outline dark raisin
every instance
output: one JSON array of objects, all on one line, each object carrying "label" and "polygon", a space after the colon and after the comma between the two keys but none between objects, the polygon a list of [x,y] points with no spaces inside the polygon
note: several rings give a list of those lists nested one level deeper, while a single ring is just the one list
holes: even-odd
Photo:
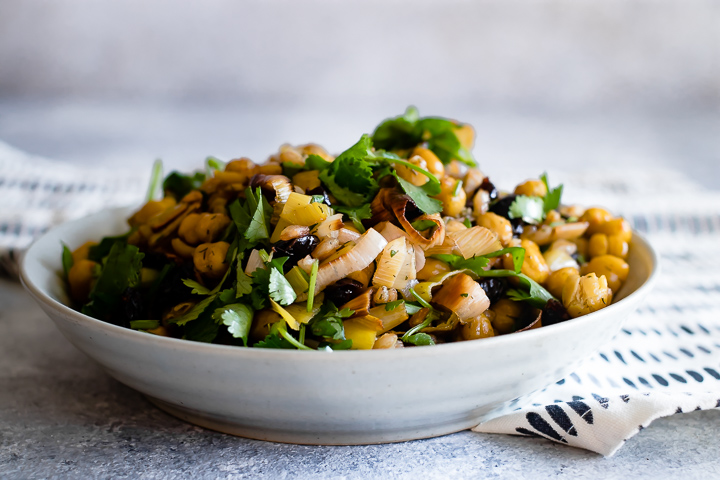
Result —
[{"label": "dark raisin", "polygon": [[542,322],[543,326],[551,325],[563,322],[572,319],[561,302],[556,299],[550,299],[546,304],[542,311]]},{"label": "dark raisin", "polygon": [[356,297],[366,289],[360,282],[348,278],[344,278],[324,289],[325,299],[331,301],[335,306],[339,307]]},{"label": "dark raisin", "polygon": [[477,282],[485,292],[492,305],[499,300],[505,292],[507,284],[506,280],[502,278],[492,277],[482,277],[477,280]]},{"label": "dark raisin", "polygon": [[512,194],[504,197],[490,204],[489,211],[494,213],[498,215],[509,219],[509,211],[511,204],[515,201],[516,195]]},{"label": "dark raisin", "polygon": [[323,197],[323,201],[326,205],[331,206],[331,203],[329,198],[328,193],[324,188],[323,186],[319,186],[315,188],[307,191],[306,190],[306,195],[315,196],[313,195],[321,196]]},{"label": "dark raisin", "polygon": [[275,253],[274,258],[285,257],[289,257],[283,267],[285,273],[297,264],[297,262],[308,255],[316,248],[319,243],[318,237],[311,235],[304,236],[289,240],[280,241],[274,244],[272,248]]},{"label": "dark raisin", "polygon": [[489,177],[485,177],[480,187],[484,191],[488,192],[490,201],[496,200],[498,196],[498,191],[494,185],[489,179]]}]

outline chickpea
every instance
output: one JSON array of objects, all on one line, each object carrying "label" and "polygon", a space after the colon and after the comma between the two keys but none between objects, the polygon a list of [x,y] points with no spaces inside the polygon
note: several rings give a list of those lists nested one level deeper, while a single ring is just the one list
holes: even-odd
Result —
[{"label": "chickpea", "polygon": [[608,286],[613,292],[617,292],[627,278],[629,271],[629,265],[621,258],[611,255],[602,255],[592,259],[592,260],[581,267],[581,274],[593,273],[598,276],[606,276]]},{"label": "chickpea", "polygon": [[449,176],[444,176],[441,181],[441,193],[433,197],[443,202],[443,214],[447,216],[455,217],[459,215],[465,207],[467,197],[465,192],[462,187],[458,188],[458,180]]},{"label": "chickpea", "polygon": [[170,336],[168,329],[165,326],[161,325],[156,328],[147,330],[147,332],[153,334],[161,336],[166,336],[166,337]]},{"label": "chickpea", "polygon": [[385,304],[394,301],[396,301],[398,296],[396,288],[389,288],[385,286],[380,286],[374,294],[373,297],[374,304]]},{"label": "chickpea", "polygon": [[373,346],[373,349],[386,349],[403,348],[404,344],[401,342],[396,334],[389,333],[385,333],[377,339]]},{"label": "chickpea", "polygon": [[588,254],[591,258],[599,256],[608,254],[608,236],[602,233],[594,233],[590,238],[588,244]]},{"label": "chickpea", "polygon": [[481,171],[476,168],[472,168],[468,170],[468,171],[463,180],[463,188],[467,195],[471,195],[479,189],[485,179],[485,175]]},{"label": "chickpea", "polygon": [[476,193],[473,199],[473,214],[477,218],[478,216],[488,212],[489,207],[490,197],[489,193],[485,190],[479,189]]},{"label": "chickpea", "polygon": [[226,242],[217,242],[215,243],[204,243],[198,246],[195,250],[193,257],[194,266],[199,273],[210,278],[221,278],[225,273],[229,266],[225,261],[226,256],[230,245]]},{"label": "chickpea", "polygon": [[440,159],[436,156],[434,152],[426,148],[418,146],[413,151],[411,157],[419,156],[425,160],[427,170],[438,178],[442,178],[445,173],[445,169],[443,164]]},{"label": "chickpea", "polygon": [[613,255],[617,257],[625,259],[628,255],[629,249],[628,243],[624,241],[622,235],[607,235],[608,241],[608,254]]},{"label": "chickpea", "polygon": [[495,333],[491,322],[485,314],[482,314],[477,317],[470,319],[466,324],[462,326],[461,335],[464,340],[472,340],[493,337]]},{"label": "chickpea", "polygon": [[475,139],[475,132],[472,126],[468,124],[460,124],[456,130],[455,129],[455,134],[462,146],[464,148],[468,150],[472,149]]},{"label": "chickpea", "polygon": [[82,259],[74,263],[68,273],[68,281],[70,288],[71,298],[78,303],[85,303],[87,300],[92,289],[95,278],[95,274],[97,263],[86,259]]},{"label": "chickpea", "polygon": [[576,253],[578,249],[578,245],[571,241],[564,239],[556,240],[550,245],[549,250],[561,250],[566,252],[567,254],[572,255]]},{"label": "chickpea", "polygon": [[596,232],[603,233],[609,236],[611,235],[615,235],[623,241],[630,242],[632,235],[632,230],[628,221],[623,218],[619,217],[610,220],[601,224],[596,227]]},{"label": "chickpea", "polygon": [[450,266],[446,263],[436,259],[430,258],[426,258],[426,262],[424,267],[419,271],[417,273],[417,279],[422,281],[426,281],[436,276],[444,274],[450,272],[451,270]]},{"label": "chickpea", "polygon": [[171,240],[171,245],[175,253],[179,256],[183,258],[192,258],[196,247],[184,243],[181,239],[176,237]]},{"label": "chickpea", "polygon": [[514,193],[517,195],[535,196],[544,197],[547,193],[547,189],[545,185],[541,180],[537,179],[531,179],[533,180],[528,180],[520,184],[515,188]]},{"label": "chickpea", "polygon": [[586,232],[587,237],[593,234],[598,232],[598,227],[608,221],[612,219],[612,215],[605,209],[597,207],[591,207],[586,210],[580,218],[579,220],[583,222],[588,222],[589,226]]},{"label": "chickpea", "polygon": [[216,240],[225,230],[231,222],[230,218],[226,215],[222,213],[191,213],[185,217],[179,227],[178,234],[187,244],[194,245],[200,243],[207,243]]},{"label": "chickpea", "polygon": [[82,260],[87,260],[89,256],[89,252],[91,247],[92,247],[98,244],[92,241],[88,241],[82,245],[72,252],[73,263],[76,263]]},{"label": "chickpea", "polygon": [[251,160],[247,158],[239,158],[241,159],[232,160],[226,164],[225,171],[231,172],[235,172],[244,173],[248,176],[254,175],[256,173],[257,165]]},{"label": "chickpea", "polygon": [[552,225],[553,223],[560,222],[562,221],[562,217],[558,211],[554,210],[550,210],[546,215],[546,219],[543,223],[547,225]]},{"label": "chickpea", "polygon": [[311,190],[320,186],[321,184],[319,177],[319,171],[315,170],[309,171],[304,171],[294,175],[292,181],[294,185],[301,187],[305,191]]},{"label": "chickpea", "polygon": [[588,257],[588,251],[589,243],[588,238],[580,237],[575,239],[569,240],[577,245],[576,253],[586,258]]},{"label": "chickpea", "polygon": [[612,300],[612,292],[608,286],[606,277],[602,275],[598,278],[594,273],[590,273],[581,277],[577,276],[573,276],[569,278],[564,287],[562,297],[563,304],[571,317],[574,318],[594,312],[610,304]]},{"label": "chickpea", "polygon": [[269,309],[264,309],[255,313],[252,324],[249,337],[254,342],[262,341],[270,332],[271,326],[281,319],[280,315]]},{"label": "chickpea", "polygon": [[299,146],[298,148],[303,155],[308,156],[313,154],[319,156],[327,161],[332,161],[332,157],[322,146],[312,143]]},{"label": "chickpea", "polygon": [[[529,239],[522,239],[519,246],[525,249],[525,257],[521,271],[523,273],[535,281],[541,284],[548,278],[550,271],[548,266],[537,244]],[[509,254],[503,257],[503,264],[505,269],[514,269],[512,258]]]},{"label": "chickpea", "polygon": [[579,276],[579,269],[572,267],[566,267],[551,273],[543,286],[555,297],[561,300],[564,285],[571,276]]},{"label": "chickpea", "polygon": [[[428,177],[421,173],[402,164],[396,164],[395,167],[397,173],[400,177],[417,186],[423,185],[429,181]],[[419,155],[415,155],[408,159],[408,162],[425,170],[428,169],[427,163],[423,157]]]},{"label": "chickpea", "polygon": [[509,220],[492,212],[487,212],[477,216],[477,225],[487,228],[498,235],[498,238],[504,247],[508,246],[513,237],[513,233],[512,226]]},{"label": "chickpea", "polygon": [[494,314],[494,318],[492,320],[492,327],[497,334],[507,334],[516,331],[516,320],[522,318],[523,314],[523,307],[519,302],[515,302],[508,299],[500,299],[490,307],[490,311]]},{"label": "chickpea", "polygon": [[133,227],[145,224],[153,217],[175,206],[177,201],[172,197],[168,196],[158,201],[149,201],[139,210],[131,216],[128,220],[129,225]]}]

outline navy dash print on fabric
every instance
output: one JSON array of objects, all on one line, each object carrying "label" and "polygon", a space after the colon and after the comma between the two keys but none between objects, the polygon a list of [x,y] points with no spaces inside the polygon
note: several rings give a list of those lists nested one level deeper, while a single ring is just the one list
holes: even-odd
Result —
[{"label": "navy dash print on fabric", "polygon": [[593,393],[593,397],[603,408],[607,409],[609,405],[609,399],[605,397],[603,397],[597,394]]},{"label": "navy dash print on fabric", "polygon": [[574,425],[569,417],[561,407],[557,405],[547,405],[546,410],[554,422],[559,426],[567,433],[573,436],[577,436],[577,432]]},{"label": "navy dash print on fabric", "polygon": [[534,412],[530,412],[525,416],[531,426],[541,433],[560,442],[567,443],[567,442],[558,432],[554,430],[552,426],[538,414]]},{"label": "navy dash print on fabric", "polygon": [[663,377],[657,374],[652,374],[653,378],[661,385],[664,386],[668,386],[669,384],[669,382]]},{"label": "navy dash print on fabric", "polygon": [[594,420],[591,408],[584,402],[580,401],[574,401],[572,402],[568,402],[568,406],[574,410],[579,416],[589,424],[593,424]]}]

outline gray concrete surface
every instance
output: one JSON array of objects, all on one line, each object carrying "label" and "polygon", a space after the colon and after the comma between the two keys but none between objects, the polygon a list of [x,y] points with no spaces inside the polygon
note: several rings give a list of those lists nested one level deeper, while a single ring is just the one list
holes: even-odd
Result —
[{"label": "gray concrete surface", "polygon": [[510,478],[515,479],[562,478],[588,479],[607,478],[663,478],[704,479],[720,477],[720,435],[716,432],[720,421],[720,411],[695,412],[658,420],[627,443],[612,459],[538,439],[466,432],[433,439],[396,444],[349,447],[318,447],[277,444],[239,438],[198,428],[182,422],[158,410],[137,393],[110,378],[66,341],[20,285],[0,278],[0,468],[0,478],[317,478],[432,478]]}]

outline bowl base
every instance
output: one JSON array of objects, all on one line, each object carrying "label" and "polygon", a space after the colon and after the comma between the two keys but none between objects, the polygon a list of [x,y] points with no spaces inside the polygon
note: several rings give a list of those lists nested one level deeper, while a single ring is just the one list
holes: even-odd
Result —
[{"label": "bowl base", "polygon": [[236,436],[257,440],[291,444],[337,446],[362,445],[396,443],[437,437],[455,433],[472,428],[483,421],[484,417],[448,424],[431,426],[406,430],[350,432],[309,432],[287,431],[238,424],[228,419],[215,416],[169,403],[151,396],[145,395],[148,400],[163,411],[183,421],[208,429]]}]

